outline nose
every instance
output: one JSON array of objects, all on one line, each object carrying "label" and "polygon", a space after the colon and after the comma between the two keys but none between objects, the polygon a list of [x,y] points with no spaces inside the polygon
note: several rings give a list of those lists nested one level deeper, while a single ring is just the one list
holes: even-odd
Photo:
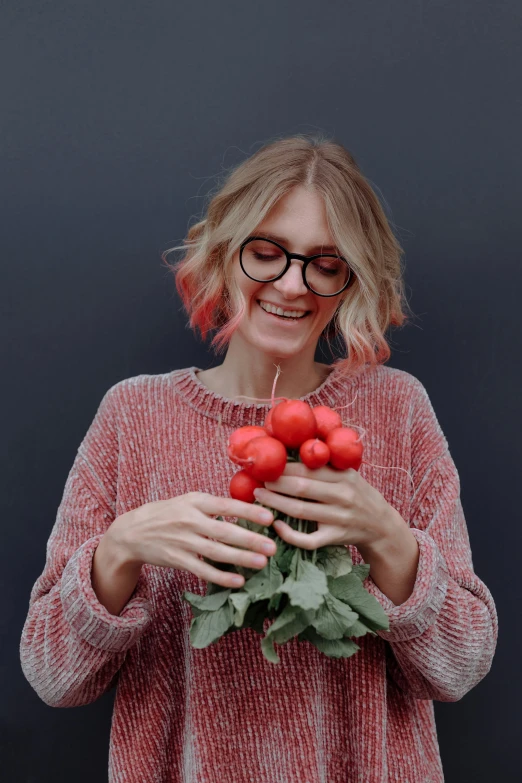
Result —
[{"label": "nose", "polygon": [[303,262],[296,259],[292,259],[290,266],[284,275],[273,283],[275,288],[288,299],[293,299],[308,293],[308,290],[304,284],[302,270]]}]

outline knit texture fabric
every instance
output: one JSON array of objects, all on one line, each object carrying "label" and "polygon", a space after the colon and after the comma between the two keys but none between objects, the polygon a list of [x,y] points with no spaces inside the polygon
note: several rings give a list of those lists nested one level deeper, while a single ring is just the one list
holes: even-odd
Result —
[{"label": "knit texture fabric", "polygon": [[[119,616],[111,615],[95,596],[91,581],[92,556],[114,518],[145,504],[198,490],[227,498],[229,482],[237,468],[227,457],[225,445],[232,430],[246,424],[262,424],[270,405],[231,401],[205,387],[194,366],[158,375],[141,375],[120,381],[107,391],[76,454],[49,539],[44,570],[33,586],[20,644],[21,666],[27,681],[46,704],[59,708],[87,705],[116,685],[109,753],[110,783],[416,783],[440,783],[443,778],[432,700],[458,701],[490,671],[497,641],[498,621],[493,596],[474,571],[456,466],[423,384],[408,372],[380,365],[345,379],[337,366],[314,392],[302,398],[313,405],[350,406],[341,411],[344,423],[365,427],[365,460],[381,466],[400,466],[411,473],[414,486],[404,471],[361,466],[359,473],[397,509],[419,542],[420,558],[413,594],[398,607],[382,593],[369,575],[364,584],[388,613],[390,630],[356,639],[361,649],[349,659],[329,659],[309,643],[294,639],[278,648],[281,664],[267,663],[260,650],[260,636],[248,628],[231,633],[204,650],[192,649],[189,642],[191,608],[182,597],[184,590],[205,594],[206,582],[187,572],[145,564],[135,591]],[[349,547],[354,563],[364,562],[355,545]]]}]

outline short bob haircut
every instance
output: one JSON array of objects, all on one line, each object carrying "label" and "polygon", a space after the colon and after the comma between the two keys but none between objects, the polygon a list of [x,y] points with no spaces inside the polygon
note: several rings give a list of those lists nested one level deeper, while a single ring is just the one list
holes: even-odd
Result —
[{"label": "short bob haircut", "polygon": [[341,255],[347,259],[355,275],[354,283],[343,294],[338,308],[321,336],[326,339],[341,336],[346,348],[346,355],[336,361],[346,375],[357,373],[365,367],[386,362],[392,354],[384,334],[389,326],[401,326],[408,319],[403,310],[410,312],[405,298],[402,261],[403,251],[392,230],[377,196],[350,153],[340,144],[321,136],[301,134],[268,142],[254,154],[227,173],[224,181],[210,198],[205,217],[190,228],[183,244],[165,251],[162,258],[175,251],[183,251],[183,258],[168,268],[174,273],[176,288],[189,318],[189,326],[204,339],[210,331],[218,329],[210,345],[219,353],[228,345],[246,310],[246,302],[231,273],[232,260],[241,243],[252,234],[278,200],[299,184],[311,188],[323,196],[329,229]]}]

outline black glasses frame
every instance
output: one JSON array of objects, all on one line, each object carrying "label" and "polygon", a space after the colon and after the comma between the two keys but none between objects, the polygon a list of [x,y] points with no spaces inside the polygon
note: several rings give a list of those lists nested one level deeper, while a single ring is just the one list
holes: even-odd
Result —
[{"label": "black glasses frame", "polygon": [[[281,245],[273,240],[260,236],[250,236],[240,245],[240,264],[243,271],[247,277],[258,282],[273,282],[281,278],[288,270],[291,264],[291,260],[295,259],[303,262],[302,271],[303,281],[308,290],[317,295],[327,297],[337,296],[345,290],[353,283],[355,276],[349,264],[345,258],[339,255],[331,254],[316,254],[312,256],[307,256],[291,253]],[[258,280],[247,273],[243,265],[243,250],[246,245],[255,240],[261,240],[274,245],[284,252],[287,260],[286,266],[280,274],[268,280]],[[329,257],[341,259],[347,265],[349,275],[345,284],[340,290],[333,294],[322,294],[314,290],[308,283],[306,279],[306,268],[310,262],[321,257]]]}]

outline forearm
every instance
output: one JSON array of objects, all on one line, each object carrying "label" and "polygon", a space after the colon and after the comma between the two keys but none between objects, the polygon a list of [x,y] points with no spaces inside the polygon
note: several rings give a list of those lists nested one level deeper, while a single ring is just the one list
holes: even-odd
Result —
[{"label": "forearm", "polygon": [[125,559],[108,532],[107,532],[100,541],[93,558],[91,577],[93,589],[98,599],[111,614],[118,616],[131,597],[136,587],[141,569],[141,565],[130,563]]},{"label": "forearm", "polygon": [[[126,651],[135,644],[152,620],[147,584],[138,584],[134,599],[124,609],[121,617],[112,615],[110,607],[103,606],[94,592],[91,575],[94,556],[103,539],[101,534],[87,539],[69,558],[60,576],[56,578],[61,553],[57,548],[48,559],[44,572],[33,587],[28,615],[22,632],[20,651],[22,669],[29,683],[46,704],[56,707],[72,707],[91,703],[107,690],[124,660]],[[105,576],[105,567],[103,563],[104,545],[101,549],[101,569]]]},{"label": "forearm", "polygon": [[371,547],[357,546],[365,562],[370,565],[370,576],[382,592],[398,607],[412,595],[416,579],[419,560],[419,549],[417,541],[408,526],[398,513],[389,535]]}]

